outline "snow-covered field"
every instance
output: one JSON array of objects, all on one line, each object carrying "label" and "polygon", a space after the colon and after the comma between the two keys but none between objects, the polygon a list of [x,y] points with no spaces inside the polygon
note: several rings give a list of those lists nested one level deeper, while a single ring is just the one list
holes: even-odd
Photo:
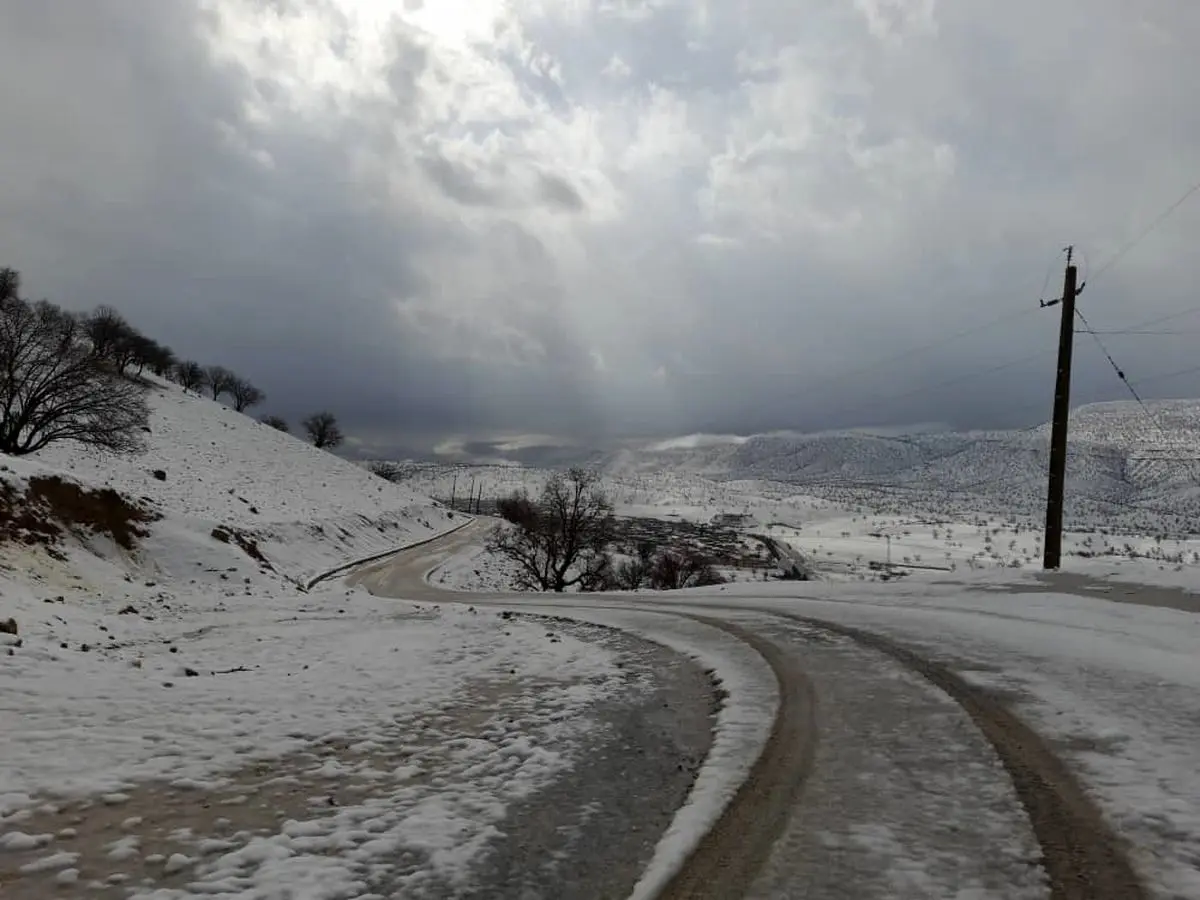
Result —
[{"label": "snow-covered field", "polygon": [[[666,471],[651,474],[606,472],[602,483],[618,514],[707,524],[722,513],[747,516],[743,531],[767,535],[791,545],[811,561],[820,579],[874,580],[889,561],[897,568],[960,571],[982,569],[1041,569],[1043,544],[1041,523],[1006,510],[1003,504],[978,496],[975,513],[959,509],[943,514],[896,511],[890,494],[863,495],[853,504],[806,494],[801,486],[768,479],[714,480],[700,475]],[[1087,530],[1068,530],[1064,537],[1064,568],[1081,573],[1105,575],[1151,584],[1200,589],[1200,537],[1169,533],[1162,522],[1149,522],[1144,532],[1130,532],[1100,519]],[[423,466],[402,483],[435,496],[448,496],[456,470],[460,485],[474,478],[482,482],[485,499],[524,489],[535,495],[549,473],[533,468],[489,466],[460,469]],[[440,568],[433,581],[454,590],[491,590],[504,585],[503,563],[476,551],[466,551]],[[754,573],[725,572],[730,581],[752,581]],[[1177,511],[1181,515],[1188,502],[1184,496]]]},{"label": "snow-covered field", "polygon": [[[1112,526],[1100,517],[1092,528],[1067,532],[1064,570],[1101,580],[1092,598],[1057,590],[1036,579],[1041,566],[1042,533],[1035,523],[983,498],[976,512],[952,515],[895,512],[888,497],[874,507],[867,496],[852,504],[802,494],[802,488],[777,481],[713,480],[694,474],[608,473],[606,486],[620,513],[707,522],[721,512],[751,516],[747,527],[790,543],[815,562],[819,583],[735,584],[677,594],[643,594],[639,599],[702,612],[706,607],[773,609],[862,626],[897,639],[951,665],[971,681],[1010,697],[1019,713],[1068,760],[1117,832],[1131,843],[1134,862],[1158,898],[1200,897],[1200,779],[1200,717],[1195,698],[1200,687],[1200,620],[1187,595],[1172,599],[1188,609],[1157,608],[1134,603],[1144,584],[1200,592],[1200,539],[1173,536],[1154,519],[1140,534],[1128,531],[1129,518]],[[485,482],[485,494],[525,487],[534,492],[545,475],[536,471],[496,467],[470,471]],[[471,571],[485,569],[482,558],[462,555],[449,578],[461,589],[471,589]],[[890,560],[910,573],[905,580],[883,584],[871,563],[885,564]],[[436,491],[441,474],[429,472],[422,483]],[[1114,411],[1101,409],[1091,420],[1112,422]],[[1185,491],[1175,512],[1184,513],[1190,498]]]},{"label": "snow-covered field", "polygon": [[0,852],[19,856],[25,881],[0,888],[4,896],[65,896],[97,879],[158,900],[185,895],[183,884],[225,896],[358,897],[380,882],[413,892],[446,888],[492,835],[506,807],[570,767],[589,726],[588,708],[632,686],[603,644],[559,629],[551,640],[542,622],[380,600],[330,584],[302,589],[315,574],[348,561],[428,538],[463,522],[417,494],[208,400],[157,384],[146,454],[119,458],[62,444],[32,458],[4,459],[0,480],[16,493],[47,476],[120,491],[155,517],[128,549],[81,526],[49,548],[8,542],[0,546],[0,622],[13,618],[18,634],[0,634]]}]

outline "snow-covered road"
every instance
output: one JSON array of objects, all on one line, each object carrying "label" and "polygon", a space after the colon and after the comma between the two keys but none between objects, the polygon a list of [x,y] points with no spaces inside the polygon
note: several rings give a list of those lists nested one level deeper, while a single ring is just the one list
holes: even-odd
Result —
[{"label": "snow-covered road", "polygon": [[[665,612],[716,617],[771,640],[797,661],[813,684],[817,699],[817,758],[799,801],[784,817],[752,883],[740,885],[752,897],[784,896],[802,888],[812,897],[1027,897],[1200,898],[1200,660],[1194,650],[1200,637],[1200,618],[1189,612],[1054,592],[1027,576],[1002,574],[968,579],[889,584],[810,584],[739,585],[673,595],[648,594],[558,598],[563,613],[626,627],[681,646],[698,643],[695,620],[666,616]],[[418,579],[441,559],[479,538],[470,531],[414,555],[385,562],[357,576],[372,591],[417,599],[449,599]],[[725,721],[731,753],[711,758],[695,789],[726,800],[768,735],[750,722]],[[720,804],[699,802],[682,811],[657,863],[659,873],[674,871],[717,820]],[[507,604],[547,605],[545,598],[493,597]],[[734,692],[753,698],[756,685],[740,682]],[[454,599],[480,604],[489,596],[457,594]],[[708,661],[721,671],[720,651],[711,648]]]}]

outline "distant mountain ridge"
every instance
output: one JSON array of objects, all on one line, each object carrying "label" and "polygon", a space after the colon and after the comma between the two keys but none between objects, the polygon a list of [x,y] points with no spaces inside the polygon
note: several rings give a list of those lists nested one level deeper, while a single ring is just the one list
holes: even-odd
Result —
[{"label": "distant mountain ridge", "polygon": [[[1030,429],[1009,431],[940,432],[882,435],[849,431],[814,435],[768,434],[723,439],[676,440],[608,454],[600,467],[613,476],[672,471],[723,481],[757,480],[787,483],[800,492],[854,505],[962,514],[973,510],[999,512],[1036,521],[1043,512],[1049,451],[1049,424]],[[1068,464],[1068,520],[1091,527],[1135,528],[1140,531],[1200,532],[1200,400],[1149,401],[1145,408],[1130,400],[1080,406],[1072,412]]]}]

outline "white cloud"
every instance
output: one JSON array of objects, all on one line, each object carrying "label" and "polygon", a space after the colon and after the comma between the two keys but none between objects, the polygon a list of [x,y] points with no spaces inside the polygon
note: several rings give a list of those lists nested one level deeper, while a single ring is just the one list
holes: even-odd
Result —
[{"label": "white cloud", "polygon": [[[190,0],[148,8],[133,0],[98,0],[81,8],[80,33],[107,28],[105,45],[56,30],[38,3],[0,12],[0,99],[11,112],[0,156],[0,239],[37,293],[118,302],[134,319],[199,345],[187,355],[242,354],[247,365],[268,365],[260,348],[286,339],[322,355],[330,390],[374,424],[401,407],[432,430],[495,429],[494,416],[530,433],[566,428],[717,430],[821,425],[870,392],[971,369],[979,347],[913,358],[905,370],[844,382],[812,395],[797,386],[1036,295],[1050,253],[1071,240],[1102,260],[1180,193],[1200,150],[1200,111],[1192,94],[1196,65],[1184,35],[1200,32],[1198,5],[1046,4],[878,0],[747,3],[730,0],[432,0],[407,4],[360,0]],[[1199,214],[1183,209],[1087,297],[1098,321],[1127,322],[1132,291],[1156,309],[1186,306],[1194,276],[1186,246]],[[920,399],[893,415],[950,421],[1029,401],[1034,384],[1003,384],[987,403],[970,393]],[[1024,323],[1021,330],[987,336],[998,359],[1041,338]],[[302,396],[297,374],[280,358],[271,397]],[[444,394],[426,404],[414,373],[439,372]],[[252,302],[272,328],[234,315]],[[1143,368],[1170,365],[1153,352]]]},{"label": "white cloud", "polygon": [[618,55],[614,54],[610,58],[608,62],[602,70],[601,74],[608,78],[618,81],[628,78],[633,72],[632,67]]},{"label": "white cloud", "polygon": [[871,35],[881,40],[898,43],[910,37],[936,34],[937,28],[935,12],[937,0],[854,0],[854,6],[864,18]]}]

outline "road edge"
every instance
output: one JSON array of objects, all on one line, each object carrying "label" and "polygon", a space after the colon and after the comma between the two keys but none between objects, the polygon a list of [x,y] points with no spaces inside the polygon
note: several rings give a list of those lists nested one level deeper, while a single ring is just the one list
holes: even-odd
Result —
[{"label": "road edge", "polygon": [[356,559],[340,565],[317,575],[305,583],[305,590],[310,590],[319,583],[349,572],[356,568],[384,560],[390,557],[409,550],[418,548],[453,534],[463,529],[475,521],[475,517],[469,517],[463,522],[451,528],[403,546],[396,547],[367,557]]}]

